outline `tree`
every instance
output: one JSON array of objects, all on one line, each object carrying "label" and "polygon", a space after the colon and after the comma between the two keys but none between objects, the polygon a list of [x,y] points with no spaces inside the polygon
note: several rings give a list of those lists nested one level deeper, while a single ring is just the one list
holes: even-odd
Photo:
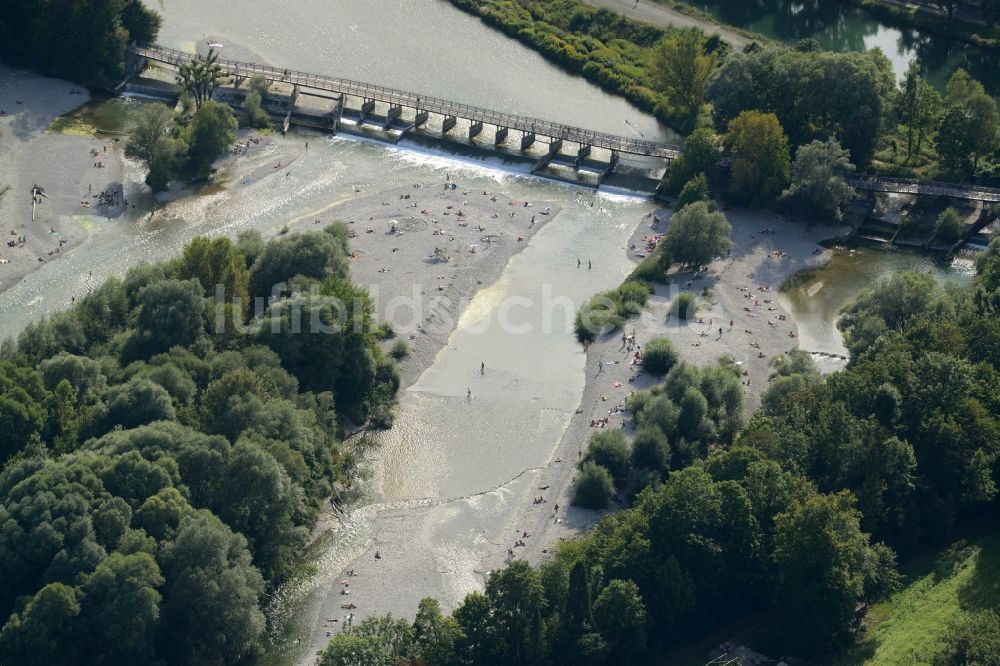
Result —
[{"label": "tree", "polygon": [[661,376],[666,374],[678,360],[679,356],[669,339],[664,337],[654,337],[648,341],[643,352],[642,361],[643,369],[655,375]]},{"label": "tree", "polygon": [[879,574],[872,570],[884,565],[869,543],[869,536],[860,530],[860,514],[850,493],[845,491],[834,495],[814,494],[803,502],[795,501],[788,510],[775,518],[774,559],[777,577],[774,598],[775,615],[789,648],[810,656],[832,654],[848,644],[855,619],[855,606],[860,601],[874,598],[864,584]]},{"label": "tree", "polygon": [[1000,144],[1000,121],[995,102],[984,90],[982,84],[971,78],[965,70],[959,69],[954,74],[947,85],[949,107],[938,131],[937,148],[945,167],[955,173],[969,173],[974,175],[978,170],[981,159],[995,152]]},{"label": "tree", "polygon": [[574,483],[573,496],[573,503],[584,508],[596,510],[602,510],[608,507],[615,492],[612,476],[607,469],[593,462],[587,462],[582,464]]},{"label": "tree", "polygon": [[148,168],[146,183],[150,186],[154,193],[165,189],[169,182],[175,178],[178,170],[187,158],[188,147],[185,141],[175,135],[173,112],[161,103],[152,103],[143,106],[134,114],[133,126],[126,147],[126,156],[144,161]]},{"label": "tree", "polygon": [[670,458],[670,448],[666,435],[658,428],[644,425],[637,430],[634,438],[632,452],[632,465],[636,468],[642,468],[662,472],[668,470]]},{"label": "tree", "polygon": [[180,65],[176,79],[183,90],[193,96],[197,107],[201,107],[205,102],[209,101],[222,75],[222,69],[218,62],[218,53],[211,47],[205,56],[198,56],[189,62]]},{"label": "tree", "polygon": [[933,276],[923,273],[897,273],[877,283],[874,288],[863,293],[855,303],[845,310],[837,325],[844,332],[846,345],[851,350],[852,356],[856,356],[873,344],[877,337],[887,330],[901,330],[916,317],[949,315],[953,310],[953,306],[944,290],[938,285]]},{"label": "tree", "polygon": [[966,115],[961,107],[952,104],[945,113],[937,133],[935,144],[943,166],[948,172],[959,175],[963,175],[971,170],[971,163],[970,156],[972,152],[971,139],[967,130]]},{"label": "tree", "polygon": [[935,238],[946,243],[953,243],[961,237],[964,227],[964,221],[957,211],[952,207],[948,207],[937,217],[937,230]]},{"label": "tree", "polygon": [[174,345],[188,346],[202,333],[205,308],[202,285],[196,280],[163,280],[143,288],[139,293],[137,299],[136,325],[138,330],[137,353],[146,357],[165,351]]},{"label": "tree", "polygon": [[196,237],[185,246],[184,252],[177,266],[176,277],[181,280],[197,279],[203,289],[203,296],[215,299],[217,289],[221,287],[225,301],[238,303],[238,312],[243,315],[249,307],[249,284],[250,276],[243,254],[225,237],[210,240],[204,237]]},{"label": "tree", "polygon": [[581,470],[589,463],[595,463],[610,472],[615,483],[620,487],[625,483],[630,467],[631,452],[629,444],[620,429],[599,430],[591,436],[586,452],[579,465]]},{"label": "tree", "polygon": [[419,603],[413,626],[413,632],[416,649],[425,666],[453,666],[459,663],[456,650],[456,646],[461,634],[461,628],[456,620],[443,614],[438,600],[428,597],[422,599]]},{"label": "tree", "polygon": [[193,116],[191,123],[187,129],[189,146],[189,165],[201,177],[207,177],[212,162],[234,141],[238,123],[229,106],[206,99],[199,107]]},{"label": "tree", "polygon": [[298,276],[323,280],[330,276],[344,278],[348,275],[349,262],[346,244],[333,234],[325,232],[301,233],[270,241],[253,264],[251,270],[250,293],[255,297],[268,297],[275,293],[279,295],[291,291],[292,286],[285,283]]},{"label": "tree", "polygon": [[898,103],[898,111],[900,119],[906,126],[907,148],[907,163],[911,159],[914,153],[919,154],[922,146],[924,137],[936,127],[940,119],[942,100],[937,90],[922,77],[919,62],[912,61],[901,85],[901,92]]},{"label": "tree", "polygon": [[612,580],[601,592],[595,601],[593,611],[595,628],[607,642],[618,664],[632,663],[631,658],[644,650],[646,643],[646,611],[637,585],[634,581]]},{"label": "tree", "polygon": [[257,604],[264,587],[260,573],[253,567],[245,539],[234,533],[212,514],[203,510],[182,520],[165,566],[166,580],[164,591],[163,614],[174,638],[169,647],[177,660],[195,664],[235,663],[247,656],[264,628],[264,618]]},{"label": "tree", "polygon": [[578,644],[581,637],[593,627],[593,618],[591,608],[592,603],[588,570],[584,561],[580,559],[573,564],[569,574],[569,581],[564,608],[560,616],[559,634],[563,645],[567,647],[571,656],[579,651]]},{"label": "tree", "polygon": [[842,212],[841,208],[853,198],[855,191],[844,179],[843,174],[854,171],[854,166],[850,161],[848,151],[842,149],[836,139],[831,138],[824,142],[816,140],[797,149],[792,169],[792,185],[782,193],[782,199],[786,204],[802,213],[820,212],[820,216],[840,221]]},{"label": "tree", "polygon": [[680,105],[691,120],[696,118],[703,102],[709,76],[715,69],[717,62],[717,54],[706,52],[706,38],[700,30],[692,28],[680,31],[660,42],[653,52],[653,76],[657,86],[673,101]]},{"label": "tree", "polygon": [[718,139],[712,130],[707,128],[698,128],[685,139],[683,153],[671,162],[667,171],[664,176],[667,191],[674,194],[679,193],[686,184],[698,174],[705,174],[709,176],[715,173],[721,158],[721,154],[718,145]]},{"label": "tree", "polygon": [[673,207],[674,211],[678,211],[687,205],[699,201],[709,201],[710,197],[710,193],[708,181],[703,173],[699,173],[686,183],[674,202]]},{"label": "tree", "polygon": [[250,127],[262,129],[270,127],[270,118],[267,112],[262,108],[262,102],[266,97],[269,83],[262,75],[254,75],[250,80],[249,87],[250,89],[243,103],[243,109],[247,123]]},{"label": "tree", "polygon": [[757,206],[763,206],[773,201],[788,183],[790,169],[789,142],[778,119],[774,114],[755,111],[744,111],[730,122],[725,140],[732,155],[731,178],[731,193],[737,200]]},{"label": "tree", "polygon": [[48,584],[30,599],[20,613],[13,614],[0,631],[0,653],[13,663],[29,666],[71,666],[78,663],[76,656],[80,643],[74,632],[75,622],[80,612],[77,589],[57,582]]},{"label": "tree", "polygon": [[713,211],[707,202],[697,202],[687,206],[672,216],[668,230],[662,240],[663,246],[662,260],[666,268],[676,263],[692,266],[704,266],[723,253],[732,245],[730,225],[722,211]]},{"label": "tree", "polygon": [[112,665],[126,663],[150,663],[155,661],[155,633],[158,628],[161,596],[157,589],[165,582],[154,558],[146,553],[127,554],[113,553],[88,576],[83,587],[83,600],[81,604],[82,638],[88,663]]},{"label": "tree", "polygon": [[544,590],[538,572],[523,560],[514,560],[505,567],[493,573],[487,582],[485,593],[492,610],[492,619],[498,647],[505,662],[522,663],[540,663],[542,652],[542,615],[545,605]]}]

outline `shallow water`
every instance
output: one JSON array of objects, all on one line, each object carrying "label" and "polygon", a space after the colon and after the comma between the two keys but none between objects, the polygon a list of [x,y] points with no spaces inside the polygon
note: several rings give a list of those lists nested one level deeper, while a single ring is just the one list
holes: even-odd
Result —
[{"label": "shallow water", "polygon": [[840,331],[835,327],[841,311],[853,303],[861,292],[894,273],[905,271],[929,272],[942,284],[950,282],[966,285],[974,276],[974,267],[972,259],[960,256],[946,263],[930,256],[897,250],[890,251],[873,248],[836,246],[830,262],[822,268],[804,271],[791,278],[783,287],[779,296],[781,304],[792,316],[799,330],[800,348],[810,351],[818,351],[846,355]]}]

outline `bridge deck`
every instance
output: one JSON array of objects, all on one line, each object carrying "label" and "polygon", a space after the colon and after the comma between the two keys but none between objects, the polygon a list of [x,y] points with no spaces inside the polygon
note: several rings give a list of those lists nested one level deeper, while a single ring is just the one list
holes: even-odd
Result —
[{"label": "bridge deck", "polygon": [[[525,117],[378,85],[253,63],[219,59],[217,62],[223,72],[240,76],[260,75],[271,81],[280,82],[382,102],[480,122],[548,137],[611,150],[622,153],[671,159],[680,155],[680,147],[589,130],[540,119]],[[129,52],[150,60],[176,66],[194,61],[194,55],[166,47],[132,45]]]}]

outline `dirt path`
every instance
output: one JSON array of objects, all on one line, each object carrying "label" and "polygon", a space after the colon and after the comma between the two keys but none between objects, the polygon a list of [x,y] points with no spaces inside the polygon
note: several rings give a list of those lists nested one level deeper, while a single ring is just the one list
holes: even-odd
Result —
[{"label": "dirt path", "polygon": [[656,4],[650,0],[641,0],[637,3],[633,0],[583,0],[592,7],[609,9],[633,19],[658,26],[667,27],[687,28],[694,27],[701,29],[708,34],[717,33],[737,49],[741,49],[752,41],[734,30],[719,25],[696,17],[690,16],[662,5]]}]

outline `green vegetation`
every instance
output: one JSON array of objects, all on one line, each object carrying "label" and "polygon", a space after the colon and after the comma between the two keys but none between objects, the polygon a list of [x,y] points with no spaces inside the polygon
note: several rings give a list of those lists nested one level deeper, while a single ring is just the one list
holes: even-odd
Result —
[{"label": "green vegetation", "polygon": [[143,161],[148,167],[146,182],[154,192],[166,189],[170,182],[184,175],[196,178],[206,178],[210,172],[212,163],[235,138],[237,122],[230,108],[223,104],[209,100],[203,102],[189,119],[184,116],[177,116],[163,104],[155,103],[145,105],[135,114],[132,131],[126,146],[126,155]]},{"label": "green vegetation", "polygon": [[578,340],[585,343],[592,342],[599,335],[604,335],[620,328],[627,318],[638,314],[646,303],[652,290],[646,283],[638,281],[627,281],[617,289],[594,296],[583,305],[575,318],[574,331]]},{"label": "green vegetation", "polygon": [[133,42],[154,43],[161,24],[160,16],[144,6],[141,0],[91,0],[87,2],[65,4],[46,0],[7,0],[0,15],[0,58],[9,64],[32,68],[44,74],[87,83],[116,84],[124,74],[124,55],[127,44]]},{"label": "green vegetation", "polygon": [[722,255],[732,246],[731,235],[731,226],[723,213],[715,209],[711,202],[702,200],[686,205],[671,217],[668,230],[661,240],[662,248],[660,259],[665,272],[673,264],[679,264],[695,267],[707,265],[714,259]]},{"label": "green vegetation", "polygon": [[743,111],[729,122],[724,141],[732,156],[729,193],[737,201],[758,207],[772,204],[788,183],[790,176],[790,165],[789,142],[780,122],[774,114],[755,111]]},{"label": "green vegetation", "polygon": [[[941,289],[925,274],[901,274],[881,283],[846,313],[843,325],[852,354],[848,369],[823,377],[803,352],[779,359],[759,413],[742,423],[742,390],[735,366],[725,363],[705,369],[677,362],[659,387],[630,396],[626,407],[634,416],[637,436],[631,445],[620,431],[598,431],[592,439],[574,488],[582,505],[605,506],[616,489],[631,506],[605,517],[587,535],[562,544],[537,570],[518,560],[492,575],[485,595],[470,594],[452,615],[457,633],[449,658],[477,664],[526,663],[639,663],[748,615],[766,620],[760,632],[768,651],[826,662],[844,653],[857,638],[865,607],[888,599],[871,613],[876,628],[847,663],[878,657],[877,663],[992,663],[998,650],[995,588],[997,536],[982,540],[973,550],[945,559],[933,573],[914,575],[903,589],[894,558],[951,536],[958,522],[980,514],[995,520],[1000,409],[1000,239],[980,258],[976,283],[967,289]],[[425,654],[418,649],[403,663],[419,663]]]},{"label": "green vegetation", "polygon": [[665,375],[674,365],[678,361],[679,355],[668,338],[662,337],[654,337],[647,342],[643,351],[643,369],[652,374],[659,376]]},{"label": "green vegetation", "polygon": [[[680,36],[675,53],[694,65],[697,70],[691,76],[679,71],[672,76],[657,69],[656,62],[671,51],[670,41],[659,50],[654,49],[664,38],[679,35],[680,31],[663,29],[626,18],[614,11],[593,8],[574,0],[451,0],[452,4],[481,18],[484,22],[521,41],[563,67],[580,74],[609,92],[622,95],[637,106],[672,126],[687,132],[694,129],[698,114],[692,112],[701,103],[699,90],[705,70],[730,52],[728,44],[715,35],[702,39],[695,34]],[[683,98],[672,97],[675,85],[686,92]]]},{"label": "green vegetation", "polygon": [[842,214],[842,209],[855,195],[854,189],[845,182],[843,175],[854,170],[847,151],[841,148],[834,137],[824,142],[817,140],[798,148],[792,167],[792,181],[790,187],[782,193],[781,202],[783,206],[798,213],[816,218],[840,221]]},{"label": "green vegetation", "polygon": [[696,316],[698,296],[691,292],[682,292],[677,295],[672,304],[672,312],[682,321],[688,321]]},{"label": "green vegetation", "polygon": [[[870,626],[858,644],[838,663],[842,666],[866,663],[873,663],[897,666],[919,663],[952,664],[956,666],[973,662],[957,654],[959,650],[949,645],[963,638],[963,625],[976,622],[976,618],[983,615],[995,616],[996,602],[992,592],[1000,582],[1000,537],[994,535],[968,543],[963,541],[957,542],[935,558],[921,557],[907,570],[906,585],[870,610]],[[991,640],[995,643],[1000,634],[994,629],[986,632],[976,631],[973,635],[980,641]],[[995,660],[985,659],[974,663],[988,664]]]},{"label": "green vegetation", "polygon": [[[177,260],[130,269],[124,280],[110,279],[68,310],[27,326],[16,342],[7,340],[0,349],[0,565],[0,655],[10,664],[239,663],[254,653],[265,624],[260,604],[293,570],[322,501],[331,495],[335,481],[350,483],[351,457],[339,447],[343,424],[387,413],[399,383],[391,362],[380,353],[365,293],[348,282],[345,226],[334,225],[288,252],[291,237],[265,244],[257,234],[244,234],[236,246],[226,239],[194,239]],[[247,297],[263,275],[278,281],[308,281],[318,286],[316,301],[273,295],[260,326],[252,326]],[[341,329],[320,315],[313,329],[309,313],[339,301],[348,312]],[[304,311],[302,331],[282,317],[297,307]]]},{"label": "green vegetation", "polygon": [[218,62],[218,55],[211,47],[205,56],[197,56],[190,62],[181,64],[176,77],[176,81],[181,87],[183,91],[192,96],[196,107],[200,107],[204,103],[210,100],[215,89],[222,75],[222,69]]},{"label": "green vegetation", "polygon": [[940,241],[946,243],[954,243],[961,237],[964,229],[964,223],[962,217],[953,207],[949,207],[941,213],[937,219],[937,230],[935,238]]},{"label": "green vegetation", "polygon": [[250,127],[258,129],[267,129],[271,126],[269,114],[263,109],[262,104],[266,97],[270,83],[262,75],[254,75],[250,80],[249,85],[250,91],[243,102],[243,110],[246,124]]}]

